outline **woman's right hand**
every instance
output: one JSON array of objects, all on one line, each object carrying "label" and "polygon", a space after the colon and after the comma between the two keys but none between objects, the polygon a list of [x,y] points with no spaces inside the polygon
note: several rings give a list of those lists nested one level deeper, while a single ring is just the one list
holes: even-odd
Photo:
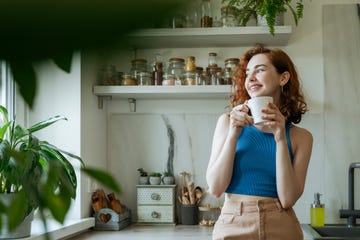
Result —
[{"label": "woman's right hand", "polygon": [[253,118],[248,114],[249,112],[249,108],[245,105],[247,104],[242,104],[235,106],[231,111],[229,115],[230,119],[229,133],[234,134],[237,136],[240,134],[241,130],[241,128],[245,126],[246,125],[252,125],[253,123]]}]

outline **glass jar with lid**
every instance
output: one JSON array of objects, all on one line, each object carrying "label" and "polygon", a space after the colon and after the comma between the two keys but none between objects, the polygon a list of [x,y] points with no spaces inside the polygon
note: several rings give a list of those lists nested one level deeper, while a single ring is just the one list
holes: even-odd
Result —
[{"label": "glass jar with lid", "polygon": [[200,82],[199,81],[198,85],[210,85],[210,77],[208,73],[209,72],[205,72],[205,71],[201,73]]},{"label": "glass jar with lid", "polygon": [[167,73],[174,75],[175,79],[175,83],[179,84],[181,81],[184,71],[185,64],[185,60],[182,58],[170,58],[169,61],[168,70],[167,68]]},{"label": "glass jar with lid", "polygon": [[152,82],[152,74],[149,72],[147,71],[143,71],[139,73],[138,85],[153,85]]},{"label": "glass jar with lid", "polygon": [[206,68],[206,72],[207,71],[209,75],[210,85],[220,85],[219,82],[218,75],[217,77],[217,72],[221,72],[221,67],[214,66],[210,66]]},{"label": "glass jar with lid", "polygon": [[100,71],[100,80],[102,85],[116,85],[118,81],[118,75],[116,69],[114,65],[106,65],[102,67]]},{"label": "glass jar with lid", "polygon": [[131,63],[130,74],[135,77],[139,82],[140,78],[140,72],[146,72],[148,70],[147,67],[147,60],[145,59],[134,59],[130,61],[132,62]]},{"label": "glass jar with lid", "polygon": [[208,58],[208,67],[215,67],[219,66],[217,64],[217,53],[213,52],[210,52]]},{"label": "glass jar with lid", "polygon": [[194,72],[196,69],[195,61],[195,57],[193,56],[189,56],[186,58],[184,70],[187,72]]},{"label": "glass jar with lid", "polygon": [[121,85],[128,86],[137,85],[137,79],[133,76],[129,74],[125,74],[124,73],[123,78],[121,82]]},{"label": "glass jar with lid", "polygon": [[212,16],[212,12],[211,1],[209,0],[202,0],[201,3],[201,27],[212,27],[212,23],[213,21]]},{"label": "glass jar with lid", "polygon": [[240,59],[238,58],[229,58],[225,59],[225,68],[229,67],[230,69],[231,67],[231,71],[233,74],[236,70],[240,62]]},{"label": "glass jar with lid", "polygon": [[221,9],[221,16],[223,27],[235,27],[237,24],[237,18],[236,20],[237,13],[240,11],[235,6],[231,6],[227,5],[228,6],[223,6]]},{"label": "glass jar with lid", "polygon": [[229,67],[225,67],[224,72],[224,84],[227,85],[232,85],[233,79],[232,81],[232,77],[233,73],[231,68]]},{"label": "glass jar with lid", "polygon": [[195,72],[186,72],[183,74],[182,83],[183,81],[183,85],[196,85],[195,74]]},{"label": "glass jar with lid", "polygon": [[162,85],[165,86],[170,86],[175,85],[175,76],[173,74],[165,73],[163,74],[163,78]]}]

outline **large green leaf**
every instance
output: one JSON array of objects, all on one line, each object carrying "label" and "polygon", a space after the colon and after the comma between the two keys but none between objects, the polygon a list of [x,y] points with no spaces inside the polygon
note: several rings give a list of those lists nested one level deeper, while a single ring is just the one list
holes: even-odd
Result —
[{"label": "large green leaf", "polygon": [[52,124],[60,120],[67,120],[67,118],[62,116],[58,116],[60,115],[53,117],[52,117],[46,120],[40,122],[30,127],[28,130],[31,133],[33,133],[47,127]]},{"label": "large green leaf", "polygon": [[70,57],[70,52],[86,50],[95,50],[117,46],[127,48],[131,45],[126,40],[125,35],[136,29],[156,26],[167,17],[173,16],[180,6],[187,2],[183,0],[140,0],[134,1],[118,0],[9,0],[2,0],[0,4],[0,27],[1,31],[0,46],[0,58],[12,62],[10,66],[14,74],[14,78],[20,89],[21,94],[31,108],[36,94],[36,77],[31,64],[46,60],[53,59],[60,68],[66,71],[70,68],[70,61],[64,57],[58,57],[65,53]]},{"label": "large green leaf", "polygon": [[49,173],[47,176],[46,182],[43,182],[39,190],[41,195],[42,201],[40,202],[44,203],[41,208],[48,208],[51,212],[53,216],[58,222],[63,223],[66,215],[69,209],[71,204],[71,200],[73,196],[73,190],[67,188],[61,184],[63,179],[62,178],[62,169],[57,169],[58,164],[54,162],[50,163],[51,167],[49,167]]},{"label": "large green leaf", "polygon": [[11,203],[8,209],[8,219],[9,229],[12,230],[16,228],[23,220],[26,216],[27,210],[27,198],[24,192],[20,191],[21,192],[17,193],[14,199]]},{"label": "large green leaf", "polygon": [[66,155],[72,158],[76,159],[83,165],[85,165],[83,161],[80,157],[76,155],[61,149],[60,149],[57,147],[45,141],[41,141],[41,143],[40,143],[42,147],[47,147],[49,149],[53,149],[51,150],[57,151]]},{"label": "large green leaf", "polygon": [[119,194],[121,193],[121,190],[119,186],[116,182],[116,181],[113,177],[113,176],[106,172],[95,168],[83,167],[81,170],[89,176],[105,186],[106,187],[108,187],[115,192]]},{"label": "large green leaf", "polygon": [[20,94],[28,104],[31,108],[33,106],[34,100],[36,93],[36,76],[35,71],[31,63],[26,61],[21,61],[14,59],[8,59],[8,60],[13,77],[18,85]]},{"label": "large green leaf", "polygon": [[73,52],[71,51],[69,52],[65,52],[61,54],[57,55],[53,57],[53,60],[57,66],[68,73],[69,73],[71,69],[71,65],[73,56]]}]

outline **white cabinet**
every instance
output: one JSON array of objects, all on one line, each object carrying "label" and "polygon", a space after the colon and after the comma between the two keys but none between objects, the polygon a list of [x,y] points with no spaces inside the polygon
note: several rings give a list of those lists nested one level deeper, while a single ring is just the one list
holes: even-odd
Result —
[{"label": "white cabinet", "polygon": [[137,211],[138,223],[153,223],[172,224],[176,224],[175,211],[175,205],[176,185],[137,185]]}]

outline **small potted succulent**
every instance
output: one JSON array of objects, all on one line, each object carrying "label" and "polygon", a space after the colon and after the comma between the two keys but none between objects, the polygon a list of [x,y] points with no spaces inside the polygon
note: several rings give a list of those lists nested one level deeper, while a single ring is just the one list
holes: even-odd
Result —
[{"label": "small potted succulent", "polygon": [[158,172],[153,172],[148,176],[150,176],[149,179],[150,184],[153,185],[160,185],[161,181],[162,174]]},{"label": "small potted succulent", "polygon": [[139,173],[140,174],[138,184],[141,185],[148,185],[149,183],[149,177],[147,172],[142,168],[138,168],[137,170]]},{"label": "small potted succulent", "polygon": [[174,175],[170,172],[169,171],[165,171],[163,174],[163,176],[162,181],[164,185],[172,185],[176,182],[175,181]]}]

